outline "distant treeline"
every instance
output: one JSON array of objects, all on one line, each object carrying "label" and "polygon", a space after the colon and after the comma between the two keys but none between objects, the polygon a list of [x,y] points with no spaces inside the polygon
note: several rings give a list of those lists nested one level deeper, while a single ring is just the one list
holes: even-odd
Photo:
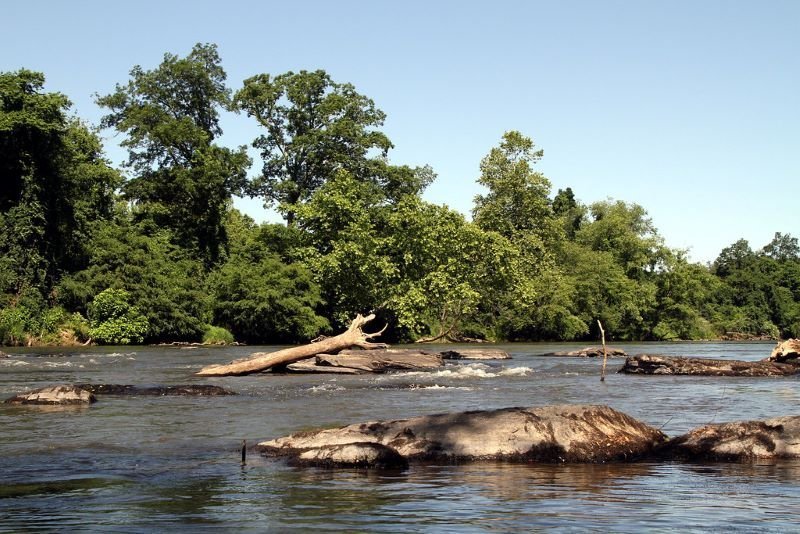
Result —
[{"label": "distant treeline", "polygon": [[[471,221],[446,206],[424,202],[420,195],[436,176],[431,168],[391,164],[387,156],[393,144],[381,130],[386,115],[350,84],[335,82],[323,71],[249,77],[235,94],[228,87],[216,46],[197,44],[185,58],[167,53],[157,69],[132,68],[129,79],[95,102],[107,111],[99,126],[117,131],[129,155],[123,170],[110,166],[95,128],[72,116],[67,96],[45,90],[44,74],[23,70],[0,74],[0,340],[3,344],[186,341],[298,342],[342,329],[357,313],[375,312],[389,327],[383,339],[398,341],[427,339],[552,340],[597,339],[599,319],[610,339],[625,340],[716,339],[727,337],[800,337],[800,249],[797,238],[782,233],[756,251],[743,239],[724,249],[711,265],[689,263],[684,252],[666,247],[643,207],[615,199],[581,204],[568,186],[553,194],[550,181],[534,168],[544,153],[520,132],[508,131],[481,161],[478,181],[487,191],[475,198]],[[246,148],[221,146],[219,118],[222,110],[244,113],[258,125],[260,134],[252,143],[261,153],[260,174],[247,176],[252,163]],[[258,224],[232,207],[233,195],[257,197],[284,216],[286,224]]]}]

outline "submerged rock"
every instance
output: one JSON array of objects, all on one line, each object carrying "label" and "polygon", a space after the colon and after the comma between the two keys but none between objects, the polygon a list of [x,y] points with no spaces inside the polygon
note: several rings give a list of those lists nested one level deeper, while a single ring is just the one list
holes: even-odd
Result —
[{"label": "submerged rock", "polygon": [[432,415],[400,420],[371,422],[297,434],[259,443],[259,449],[266,455],[296,458],[308,451],[336,446],[371,443],[387,446],[409,461],[441,462],[491,460],[518,462],[573,463],[596,463],[637,459],[649,454],[667,438],[660,431],[606,406],[561,405],[545,407],[517,408]]},{"label": "submerged rock", "polygon": [[376,443],[353,443],[349,444],[326,446],[305,450],[290,460],[291,465],[331,468],[337,467],[350,468],[403,469],[408,468],[408,462],[395,449]]},{"label": "submerged rock", "polygon": [[769,358],[768,361],[783,362],[797,364],[800,357],[800,339],[790,339],[780,343],[773,349]]},{"label": "submerged rock", "polygon": [[[591,347],[586,347],[582,349],[571,351],[558,351],[545,354],[545,356],[581,357],[598,357],[602,358],[604,354],[602,346],[595,346]],[[623,349],[608,347],[606,347],[606,353],[608,357],[626,357],[627,353]]]},{"label": "submerged rock", "polygon": [[89,391],[74,385],[57,385],[43,388],[27,393],[14,396],[4,401],[5,404],[26,405],[84,405],[96,402],[96,397]]},{"label": "submerged rock", "polygon": [[768,361],[757,361],[753,362],[733,360],[691,358],[684,357],[640,354],[626,359],[625,364],[619,372],[629,374],[666,375],[724,376],[740,376],[749,377],[772,376],[786,376],[800,373],[800,366]]},{"label": "submerged rock", "polygon": [[672,459],[741,461],[756,459],[800,458],[800,416],[787,416],[758,421],[742,421],[707,425],[693,430],[686,434],[669,441],[665,446],[662,452],[665,457]]},{"label": "submerged rock", "polygon": [[144,387],[131,385],[111,384],[76,384],[76,387],[89,391],[97,395],[126,395],[149,396],[215,396],[236,395],[236,393],[219,386],[199,384],[166,386],[152,386]]}]

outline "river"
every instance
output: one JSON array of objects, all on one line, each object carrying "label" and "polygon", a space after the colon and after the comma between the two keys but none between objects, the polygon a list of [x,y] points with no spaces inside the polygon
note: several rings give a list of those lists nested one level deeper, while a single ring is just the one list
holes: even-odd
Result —
[{"label": "river", "polygon": [[[514,359],[481,363],[452,362],[443,371],[349,376],[321,375],[269,375],[217,378],[195,378],[192,373],[207,364],[221,363],[272,347],[194,348],[160,347],[108,347],[69,349],[3,349],[11,356],[0,359],[0,398],[57,383],[107,383],[144,385],[217,384],[238,392],[239,396],[213,397],[99,396],[96,404],[80,408],[15,407],[0,404],[0,531],[84,530],[125,532],[221,529],[247,531],[517,532],[550,528],[611,531],[672,530],[797,530],[800,462],[720,463],[646,463],[599,465],[514,465],[490,463],[414,467],[398,473],[293,468],[249,450],[246,466],[240,463],[240,446],[306,429],[451,411],[571,403],[606,404],[675,436],[701,424],[797,414],[800,397],[797,378],[721,378],[619,375],[620,359],[610,360],[606,382],[599,381],[601,360],[544,356],[545,352],[581,348],[578,344],[497,344]],[[755,360],[768,356],[772,343],[673,343],[669,344],[615,344],[631,354],[650,353]]]}]

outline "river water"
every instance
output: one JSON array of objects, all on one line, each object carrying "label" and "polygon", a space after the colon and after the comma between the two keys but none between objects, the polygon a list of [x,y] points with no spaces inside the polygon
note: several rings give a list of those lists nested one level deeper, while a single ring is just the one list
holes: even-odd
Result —
[{"label": "river water", "polygon": [[[234,397],[193,397],[99,396],[97,403],[83,408],[0,407],[0,531],[84,530],[126,532],[220,529],[246,531],[514,532],[545,529],[625,531],[658,530],[797,530],[800,462],[724,463],[646,463],[599,465],[514,465],[490,463],[413,467],[403,472],[297,469],[249,451],[246,465],[241,465],[240,446],[312,428],[453,411],[573,403],[606,404],[675,436],[702,424],[797,414],[800,395],[797,378],[722,378],[619,375],[620,359],[610,360],[606,382],[599,381],[601,360],[549,357],[544,353],[579,348],[577,344],[497,344],[514,356],[511,360],[487,362],[454,362],[438,372],[348,376],[322,375],[265,375],[218,378],[195,378],[192,373],[207,364],[222,363],[273,347],[198,348],[154,347],[109,347],[78,349],[5,349],[11,356],[0,359],[0,399],[56,383],[105,383],[145,385],[217,384],[240,393]],[[630,354],[649,353],[756,360],[769,355],[771,343],[677,343],[673,344],[618,344]]]}]

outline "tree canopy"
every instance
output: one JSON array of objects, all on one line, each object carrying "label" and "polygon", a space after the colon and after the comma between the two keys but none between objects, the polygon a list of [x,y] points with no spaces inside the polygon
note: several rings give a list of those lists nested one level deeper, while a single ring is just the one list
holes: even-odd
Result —
[{"label": "tree canopy", "polygon": [[[536,169],[545,152],[520,131],[509,131],[485,154],[475,175],[482,190],[473,203],[472,220],[447,206],[429,203],[421,195],[435,177],[433,168],[391,164],[388,157],[393,145],[382,129],[386,116],[372,100],[320,70],[255,75],[232,93],[215,44],[196,44],[186,56],[167,53],[155,68],[132,67],[129,80],[95,101],[107,111],[99,126],[120,132],[128,157],[121,170],[107,162],[97,130],[71,115],[68,96],[45,90],[45,75],[24,69],[0,74],[0,344],[236,340],[252,343],[296,343],[343,328],[356,313],[374,313],[389,325],[384,337],[391,340],[596,340],[600,319],[610,340],[741,339],[800,336],[800,244],[791,234],[778,232],[760,249],[741,239],[724,248],[709,266],[688,261],[686,252],[668,247],[643,206],[614,198],[582,203],[579,192],[563,183],[553,194],[553,181]],[[252,142],[262,158],[261,170],[248,177],[250,162],[246,148],[225,146],[221,126],[223,113],[244,112],[261,134]],[[257,223],[233,208],[232,197],[246,193],[283,213],[287,224]]]}]

